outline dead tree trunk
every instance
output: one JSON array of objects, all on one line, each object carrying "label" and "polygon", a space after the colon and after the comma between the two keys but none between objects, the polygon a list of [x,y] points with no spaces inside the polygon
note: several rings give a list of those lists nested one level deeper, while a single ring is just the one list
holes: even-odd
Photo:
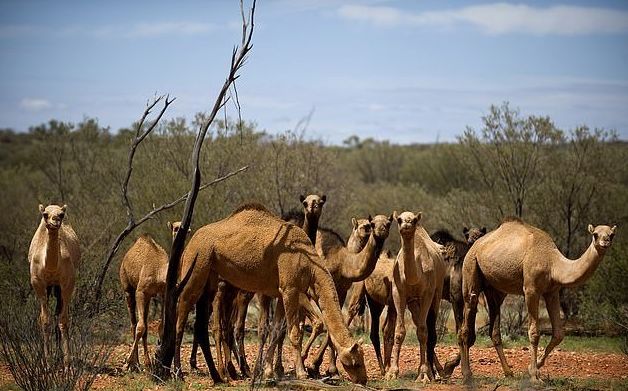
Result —
[{"label": "dead tree trunk", "polygon": [[[196,138],[192,158],[194,166],[191,188],[187,198],[184,212],[181,221],[181,226],[172,244],[166,280],[166,289],[164,297],[163,314],[163,334],[162,343],[158,348],[155,354],[153,373],[158,378],[164,379],[170,377],[170,370],[175,352],[177,305],[179,295],[185,286],[186,278],[177,284],[179,266],[186,235],[191,224],[196,198],[198,194],[201,180],[201,174],[199,163],[202,145],[208,130],[218,113],[229,100],[228,93],[233,86],[235,92],[235,82],[239,76],[238,73],[244,64],[248,54],[252,47],[251,43],[253,28],[255,0],[252,4],[248,21],[245,18],[243,5],[241,0],[241,6],[243,21],[242,43],[240,47],[236,46],[233,51],[229,73],[214,103],[211,113],[202,124]],[[193,269],[194,263],[186,273],[188,278]],[[182,373],[175,373],[175,377],[181,377]],[[206,360],[210,359],[206,356]]]}]

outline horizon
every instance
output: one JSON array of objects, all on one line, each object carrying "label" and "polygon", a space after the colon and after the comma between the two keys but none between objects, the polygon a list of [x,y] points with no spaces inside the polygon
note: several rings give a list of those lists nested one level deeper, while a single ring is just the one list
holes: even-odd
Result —
[{"label": "horizon", "polygon": [[[257,129],[275,135],[295,128],[302,119],[311,116],[306,134],[329,145],[339,145],[351,135],[399,144],[427,144],[455,142],[468,126],[477,130],[490,106],[508,102],[523,115],[548,115],[561,130],[568,131],[580,125],[616,131],[620,141],[628,138],[628,3],[618,1],[580,1],[548,6],[539,1],[471,3],[458,0],[450,3],[373,0],[346,1],[278,0],[257,2],[252,52],[237,84],[243,120],[257,124]],[[0,47],[3,53],[0,80],[0,127],[22,132],[52,119],[75,123],[91,117],[114,133],[138,120],[148,100],[156,93],[178,97],[164,119],[184,117],[189,123],[197,112],[208,111],[226,74],[233,45],[240,42],[240,8],[236,1],[190,2],[173,6],[165,2],[96,4],[71,1],[53,3],[8,1],[0,4]],[[231,105],[229,117],[238,116]]]}]

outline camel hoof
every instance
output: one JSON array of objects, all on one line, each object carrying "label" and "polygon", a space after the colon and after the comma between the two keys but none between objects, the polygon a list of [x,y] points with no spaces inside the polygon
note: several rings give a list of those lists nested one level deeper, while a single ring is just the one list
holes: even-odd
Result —
[{"label": "camel hoof", "polygon": [[309,377],[314,378],[319,378],[320,376],[319,367],[317,366],[311,365],[306,367],[306,371],[307,371]]}]

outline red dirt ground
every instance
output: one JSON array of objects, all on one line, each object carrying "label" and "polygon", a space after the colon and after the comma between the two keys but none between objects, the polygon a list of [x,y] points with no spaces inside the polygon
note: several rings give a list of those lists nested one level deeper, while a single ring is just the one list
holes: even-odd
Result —
[{"label": "red dirt ground", "polygon": [[[543,377],[557,378],[558,377],[605,380],[612,379],[628,379],[628,361],[623,354],[576,352],[554,351],[541,372]],[[95,389],[125,389],[123,363],[131,345],[119,345],[114,351],[109,361],[110,365],[109,374],[99,374],[93,387]],[[494,349],[473,347],[471,351],[472,369],[478,377],[483,376],[502,379],[502,371]],[[187,384],[194,383],[201,387],[209,387],[213,384],[207,375],[207,369],[200,353],[198,359],[201,373],[194,372],[190,373],[188,363],[191,346],[188,344],[183,347],[182,357]],[[418,364],[418,347],[410,344],[404,344],[400,359],[401,376],[412,379],[416,376]],[[506,357],[516,375],[520,375],[526,370],[529,354],[526,348],[505,349]],[[365,358],[369,380],[381,380],[372,345],[364,344]],[[461,374],[458,366],[450,380],[445,383],[433,384],[426,389],[464,389],[460,386]],[[14,382],[5,363],[0,363],[0,389]],[[437,347],[437,353],[442,363],[455,354],[458,348],[454,346]],[[291,346],[286,346],[284,350],[284,363],[287,372],[293,369],[294,356]],[[250,366],[257,352],[257,344],[247,344],[246,350]],[[238,381],[233,385],[245,386],[245,381]],[[156,386],[149,389],[164,389]]]}]

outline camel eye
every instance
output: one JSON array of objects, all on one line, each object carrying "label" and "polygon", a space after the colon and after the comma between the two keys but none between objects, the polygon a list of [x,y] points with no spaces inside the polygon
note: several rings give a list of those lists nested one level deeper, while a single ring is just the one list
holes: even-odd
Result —
[{"label": "camel eye", "polygon": [[303,203],[303,207],[307,207],[308,206],[307,202],[303,202],[302,205]]},{"label": "camel eye", "polygon": [[598,235],[599,237],[598,233],[594,233],[593,236],[595,240],[598,240]]}]

